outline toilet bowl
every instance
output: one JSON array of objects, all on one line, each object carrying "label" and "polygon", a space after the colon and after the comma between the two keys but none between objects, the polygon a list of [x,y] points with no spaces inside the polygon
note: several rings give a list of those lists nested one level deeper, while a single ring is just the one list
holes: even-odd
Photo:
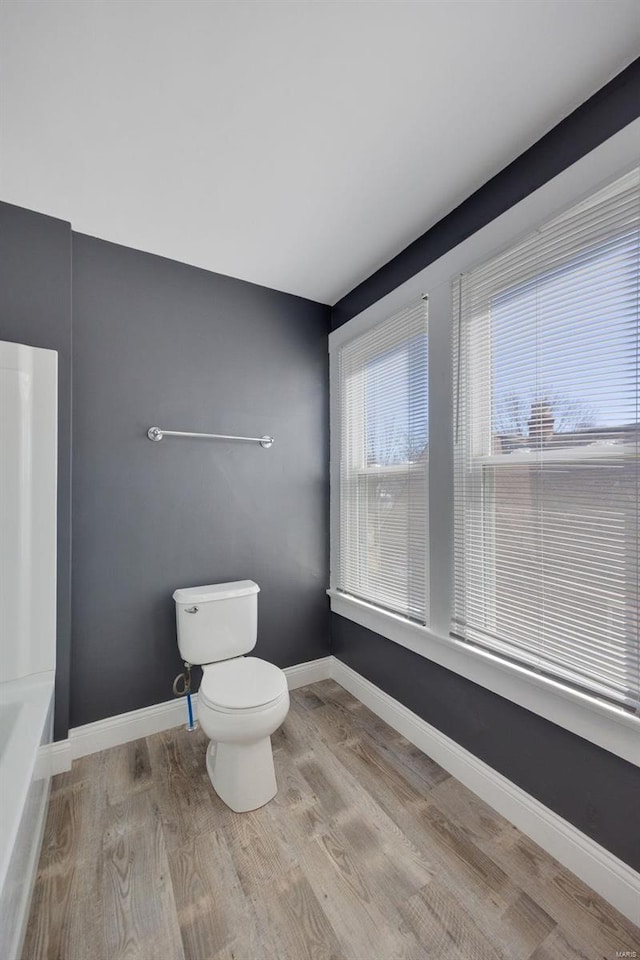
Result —
[{"label": "toilet bowl", "polygon": [[206,765],[215,792],[234,811],[240,813],[258,808],[273,798],[277,789],[270,737],[285,719],[289,708],[289,695],[285,673],[276,666],[258,658],[244,655],[254,648],[257,638],[257,595],[260,589],[252,580],[177,589],[173,595],[176,605],[178,646],[185,663],[202,665],[203,675],[198,695],[198,717],[202,728],[211,740],[207,750]]},{"label": "toilet bowl", "polygon": [[283,722],[289,710],[289,696],[285,674],[272,664],[254,657],[240,657],[218,663],[204,664],[202,681],[198,695],[198,717],[202,728],[210,739],[206,759],[207,770],[215,792],[235,812],[245,812],[263,806],[275,796],[277,788],[270,737]]}]

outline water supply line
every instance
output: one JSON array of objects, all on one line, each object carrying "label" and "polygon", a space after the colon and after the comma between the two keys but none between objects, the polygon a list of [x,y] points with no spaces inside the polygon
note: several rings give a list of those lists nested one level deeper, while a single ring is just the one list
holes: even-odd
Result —
[{"label": "water supply line", "polygon": [[177,675],[174,680],[172,689],[175,696],[186,696],[188,713],[188,722],[186,726],[186,730],[193,731],[199,728],[198,722],[194,720],[191,693],[191,673],[192,665],[184,661],[185,671]]}]

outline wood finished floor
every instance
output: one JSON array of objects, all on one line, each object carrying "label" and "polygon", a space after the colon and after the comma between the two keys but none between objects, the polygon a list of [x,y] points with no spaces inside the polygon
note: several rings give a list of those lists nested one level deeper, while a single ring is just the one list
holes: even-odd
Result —
[{"label": "wood finished floor", "polygon": [[272,739],[280,793],[266,808],[236,816],[214,795],[204,768],[205,736],[177,729],[76,761],[71,772],[54,778],[43,847],[22,960],[290,960],[353,958],[359,960],[598,960],[615,957],[617,951],[640,950],[640,931],[543,851],[331,680],[294,691],[289,717]]}]

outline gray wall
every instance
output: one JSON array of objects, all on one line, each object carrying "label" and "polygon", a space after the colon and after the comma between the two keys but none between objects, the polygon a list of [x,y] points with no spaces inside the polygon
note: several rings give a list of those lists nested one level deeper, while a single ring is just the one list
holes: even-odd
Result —
[{"label": "gray wall", "polygon": [[58,441],[57,654],[55,725],[55,739],[66,739],[68,729],[70,636],[71,460],[71,231],[68,223],[5,203],[0,203],[0,339],[58,351],[58,393],[59,415]]},{"label": "gray wall", "polygon": [[[337,615],[332,615],[332,649],[334,654],[586,833],[636,869],[640,869],[640,835],[635,828],[640,807],[640,772],[638,768],[434,663]],[[640,60],[636,61],[513,163],[401,253],[334,305],[331,326],[335,329],[425,267],[640,115]],[[432,449],[438,439],[432,434]]]},{"label": "gray wall", "polygon": [[[181,665],[176,645],[172,592],[176,587],[247,578],[260,584],[258,655],[283,667],[329,653],[329,616],[325,590],[328,578],[328,437],[327,356],[329,309],[315,303],[73,233],[73,386],[74,390],[73,581],[71,727],[171,698],[171,684]],[[276,442],[268,452],[255,445],[173,439],[151,444],[144,435],[150,425],[195,431],[275,436]]]}]

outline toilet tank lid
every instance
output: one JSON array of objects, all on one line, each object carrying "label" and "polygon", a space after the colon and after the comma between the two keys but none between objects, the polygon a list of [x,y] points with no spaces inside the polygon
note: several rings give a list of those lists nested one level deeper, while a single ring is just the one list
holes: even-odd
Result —
[{"label": "toilet tank lid", "polygon": [[239,581],[176,589],[172,595],[176,603],[192,604],[200,602],[214,601],[240,597],[258,593],[260,588],[256,583],[250,580]]}]

